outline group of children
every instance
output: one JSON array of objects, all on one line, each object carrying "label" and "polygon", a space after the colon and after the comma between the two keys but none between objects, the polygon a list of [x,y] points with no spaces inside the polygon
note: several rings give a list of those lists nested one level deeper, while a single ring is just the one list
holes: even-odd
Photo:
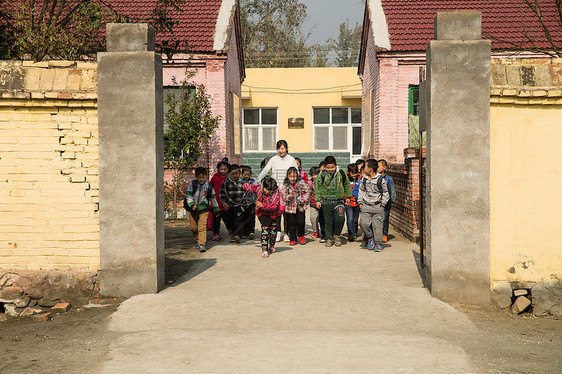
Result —
[{"label": "group of children", "polygon": [[[381,243],[388,241],[388,222],[391,205],[396,196],[392,178],[386,173],[387,165],[385,160],[360,160],[347,166],[347,174],[337,164],[334,156],[327,156],[319,166],[311,168],[308,176],[303,170],[299,160],[287,169],[281,184],[271,174],[272,170],[266,170],[264,165],[270,165],[265,159],[262,165],[261,183],[256,183],[252,178],[252,171],[249,166],[230,164],[224,159],[217,166],[217,172],[209,182],[206,168],[196,168],[196,178],[188,187],[184,205],[189,212],[190,224],[199,251],[204,252],[208,222],[213,225],[213,240],[219,240],[220,222],[222,218],[232,242],[240,243],[241,239],[254,239],[255,216],[261,224],[261,237],[262,257],[267,257],[275,251],[275,243],[287,235],[291,245],[305,244],[305,211],[310,207],[310,218],[313,230],[312,237],[317,238],[327,246],[341,246],[341,234],[347,216],[348,241],[356,241],[360,226],[367,248],[382,251]],[[284,232],[280,229],[284,217]]]}]

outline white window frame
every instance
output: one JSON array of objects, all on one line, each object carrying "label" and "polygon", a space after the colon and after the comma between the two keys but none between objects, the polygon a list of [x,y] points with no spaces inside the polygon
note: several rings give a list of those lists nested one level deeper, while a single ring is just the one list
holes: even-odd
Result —
[{"label": "white window frame", "polygon": [[[252,107],[248,108],[243,108],[242,117],[243,144],[244,152],[252,153],[271,152],[275,152],[275,149],[271,150],[263,148],[263,128],[275,128],[275,139],[279,138],[278,132],[279,128],[279,109],[276,107]],[[245,131],[246,127],[259,129],[258,134],[258,150],[246,150],[246,133]],[[272,109],[276,110],[276,125],[268,124],[262,125],[262,109]],[[259,110],[258,118],[260,122],[257,124],[244,124],[245,117],[244,112],[247,110]]]},{"label": "white window frame", "polygon": [[[352,108],[359,108],[361,111],[361,106],[340,106],[342,107],[333,106],[331,107],[313,107],[312,110],[313,132],[313,140],[312,138],[314,152],[349,152],[351,158],[360,158],[360,154],[352,154],[353,148],[353,128],[356,127],[361,128],[361,122],[357,123],[352,123]],[[333,127],[343,127],[347,127],[347,149],[333,149]],[[329,149],[316,149],[316,129],[329,127]],[[346,107],[348,110],[348,122],[341,124],[332,124],[332,109],[341,109]],[[330,109],[330,124],[318,124],[314,123],[314,109]]]}]

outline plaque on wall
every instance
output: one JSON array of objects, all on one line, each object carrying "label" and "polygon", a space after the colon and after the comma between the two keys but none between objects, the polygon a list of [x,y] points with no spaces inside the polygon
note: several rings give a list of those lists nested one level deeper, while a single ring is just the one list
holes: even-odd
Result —
[{"label": "plaque on wall", "polygon": [[304,129],[304,118],[302,117],[291,117],[289,118],[288,119],[288,128],[291,129]]}]

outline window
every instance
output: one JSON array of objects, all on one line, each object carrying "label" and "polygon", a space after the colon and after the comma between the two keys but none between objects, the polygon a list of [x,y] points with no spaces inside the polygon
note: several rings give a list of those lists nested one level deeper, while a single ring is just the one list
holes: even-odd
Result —
[{"label": "window", "polygon": [[313,108],[314,146],[314,150],[319,151],[351,151],[352,154],[361,154],[361,107],[334,107],[332,108]]},{"label": "window", "polygon": [[277,123],[278,121],[276,108],[248,108],[243,110],[244,151],[275,151],[277,132]]},{"label": "window", "polygon": [[409,104],[408,105],[408,113],[414,115],[419,115],[419,86],[417,85],[410,85],[408,91]]}]

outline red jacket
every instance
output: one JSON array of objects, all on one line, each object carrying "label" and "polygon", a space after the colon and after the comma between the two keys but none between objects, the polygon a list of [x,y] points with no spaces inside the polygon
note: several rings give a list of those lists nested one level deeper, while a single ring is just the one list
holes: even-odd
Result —
[{"label": "red jacket", "polygon": [[211,179],[210,183],[213,188],[215,192],[216,198],[220,211],[224,211],[223,210],[222,204],[219,197],[220,193],[220,189],[223,182],[227,177],[226,175],[221,177],[220,173],[217,172]]}]

